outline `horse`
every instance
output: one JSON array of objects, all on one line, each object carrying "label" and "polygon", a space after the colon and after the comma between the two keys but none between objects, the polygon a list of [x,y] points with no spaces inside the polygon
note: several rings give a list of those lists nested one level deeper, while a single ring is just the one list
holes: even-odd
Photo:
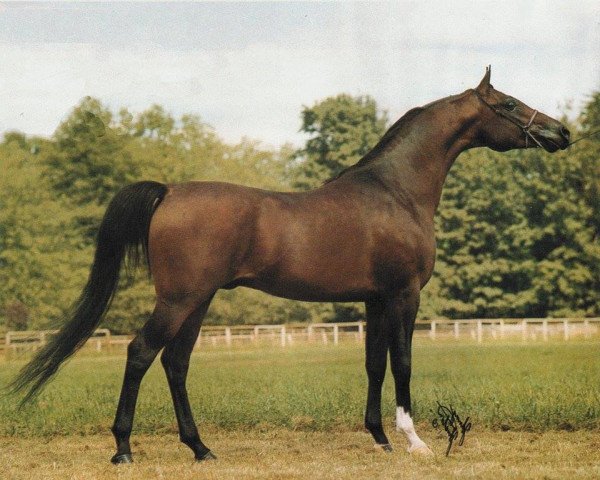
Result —
[{"label": "horse", "polygon": [[177,418],[180,440],[192,450],[197,461],[217,458],[201,440],[188,400],[186,381],[191,353],[213,296],[219,290],[245,286],[277,296],[303,301],[364,302],[366,306],[366,368],[368,387],[364,424],[379,449],[393,450],[382,425],[381,399],[388,354],[395,385],[397,430],[404,433],[410,453],[433,453],[416,432],[412,417],[410,388],[412,335],[421,291],[433,274],[435,255],[434,215],[439,204],[446,175],[459,153],[474,147],[487,147],[497,151],[540,147],[551,153],[569,146],[569,131],[558,121],[495,89],[490,83],[491,67],[487,67],[483,78],[476,88],[412,109],[391,126],[374,148],[356,163],[316,189],[306,192],[276,192],[217,182],[195,182],[167,185],[149,180],[126,186],[112,198],[99,229],[96,249],[89,278],[67,322],[19,373],[11,384],[14,392],[26,390],[23,403],[33,398],[67,358],[85,343],[106,313],[118,286],[119,273],[124,263],[133,268],[141,262],[147,263],[156,292],[156,304],[147,322],[128,346],[124,379],[112,430],[116,443],[115,464],[133,462],[130,439],[140,381],[160,351]]}]

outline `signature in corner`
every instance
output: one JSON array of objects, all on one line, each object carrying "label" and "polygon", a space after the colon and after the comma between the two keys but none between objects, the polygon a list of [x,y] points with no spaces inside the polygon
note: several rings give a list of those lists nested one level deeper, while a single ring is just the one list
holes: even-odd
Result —
[{"label": "signature in corner", "polygon": [[432,426],[437,429],[441,429],[443,427],[448,437],[448,446],[446,452],[446,456],[448,456],[454,441],[457,439],[460,433],[459,447],[463,445],[466,433],[471,429],[472,425],[470,421],[470,417],[466,417],[463,421],[452,406],[445,406],[438,402],[437,417],[432,420]]}]

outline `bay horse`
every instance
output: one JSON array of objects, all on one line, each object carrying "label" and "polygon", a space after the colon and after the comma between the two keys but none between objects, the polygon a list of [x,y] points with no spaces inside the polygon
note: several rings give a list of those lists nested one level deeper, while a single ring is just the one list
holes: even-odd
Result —
[{"label": "bay horse", "polygon": [[20,372],[11,385],[14,392],[28,388],[23,401],[29,400],[57,371],[62,362],[84,344],[104,316],[117,289],[120,269],[126,259],[135,264],[146,259],[154,282],[157,300],[151,317],[129,345],[123,385],[112,431],[117,442],[113,463],[131,463],[130,437],[140,382],[159,351],[169,384],[182,442],[191,448],[197,461],[216,458],[200,438],[189,403],[186,385],[190,356],[208,307],[217,290],[245,286],[286,298],[307,301],[360,301],[366,303],[366,368],[368,383],[365,425],[379,447],[390,452],[391,447],[382,425],[381,396],[388,354],[395,383],[397,429],[406,435],[409,453],[432,453],[415,431],[410,409],[411,345],[420,292],[432,275],[435,257],[434,218],[448,170],[462,150],[485,146],[497,151],[534,147],[554,152],[569,145],[569,132],[561,123],[492,88],[490,66],[477,87],[409,111],[387,131],[377,145],[358,162],[313,191],[294,193],[275,192],[216,182],[193,182],[171,185],[147,181],[124,187],[112,200],[101,223],[90,276],[68,322]]}]

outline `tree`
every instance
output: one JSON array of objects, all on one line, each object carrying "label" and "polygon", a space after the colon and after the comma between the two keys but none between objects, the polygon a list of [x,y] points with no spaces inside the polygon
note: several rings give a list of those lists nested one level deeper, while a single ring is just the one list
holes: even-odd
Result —
[{"label": "tree", "polygon": [[0,145],[0,161],[3,173],[0,179],[0,286],[0,329],[46,328],[51,320],[59,317],[73,300],[85,279],[82,263],[87,267],[87,256],[82,254],[79,246],[81,239],[73,230],[73,211],[57,201],[46,176],[42,158],[48,148],[54,148],[45,140],[10,134]]},{"label": "tree", "polygon": [[371,149],[385,132],[387,121],[387,115],[378,111],[375,100],[369,96],[353,97],[345,93],[316,103],[313,107],[304,107],[302,114],[302,122],[301,131],[310,135],[303,149],[297,152],[298,163],[294,185],[301,189],[309,189],[318,186],[324,181],[339,174],[342,170],[354,164]]},{"label": "tree", "polygon": [[[452,317],[500,317],[591,316],[600,314],[600,204],[598,195],[600,180],[598,140],[588,139],[572,149],[552,154],[537,149],[499,154],[486,150],[475,150],[462,155],[449,174],[436,220],[438,229],[438,258],[435,275],[441,301],[437,303],[439,314]],[[600,118],[596,111],[599,105],[594,96],[582,115],[582,127],[575,125],[571,129],[585,131],[592,128],[585,121]]]},{"label": "tree", "polygon": [[[85,98],[50,139],[30,137],[18,132],[6,132],[0,146],[0,278],[0,330],[51,327],[53,320],[60,320],[81,291],[89,272],[98,225],[112,193],[126,183],[143,179],[173,182],[192,180],[222,180],[275,190],[316,186],[356,161],[375,143],[386,122],[370,98],[340,95],[303,110],[304,130],[311,135],[304,149],[295,152],[288,146],[274,152],[249,139],[234,145],[224,143],[210,126],[190,114],[176,119],[158,105],[136,115],[122,108],[116,116],[95,99]],[[438,259],[433,277],[423,293],[419,316],[429,318],[438,316],[461,317],[600,315],[600,137],[589,137],[565,151],[550,155],[538,149],[500,154],[481,148],[462,154],[448,175],[437,217]],[[272,297],[250,289],[219,292],[207,316],[206,323],[272,323],[364,319],[362,305],[302,303]],[[119,333],[132,333],[145,322],[153,306],[154,292],[145,272],[140,270],[135,280],[124,279],[104,325]],[[600,129],[600,92],[594,92],[575,124],[569,126],[574,137]]]},{"label": "tree", "polygon": [[77,204],[92,202],[104,206],[118,189],[137,178],[138,169],[125,149],[126,136],[120,135],[111,123],[113,114],[97,100],[91,97],[85,97],[73,110],[67,120],[60,124],[54,135],[55,149],[47,157],[48,173],[51,184],[59,193]]}]

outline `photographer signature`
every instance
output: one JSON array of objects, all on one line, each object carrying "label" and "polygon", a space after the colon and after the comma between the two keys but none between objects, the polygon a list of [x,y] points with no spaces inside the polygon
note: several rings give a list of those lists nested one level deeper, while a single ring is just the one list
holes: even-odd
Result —
[{"label": "photographer signature", "polygon": [[470,421],[470,417],[468,417],[463,421],[452,406],[445,406],[438,402],[437,417],[432,420],[432,426],[437,429],[443,427],[448,437],[448,446],[446,452],[446,456],[448,456],[454,441],[457,439],[460,431],[459,447],[463,445],[466,433],[471,429],[472,425]]}]

